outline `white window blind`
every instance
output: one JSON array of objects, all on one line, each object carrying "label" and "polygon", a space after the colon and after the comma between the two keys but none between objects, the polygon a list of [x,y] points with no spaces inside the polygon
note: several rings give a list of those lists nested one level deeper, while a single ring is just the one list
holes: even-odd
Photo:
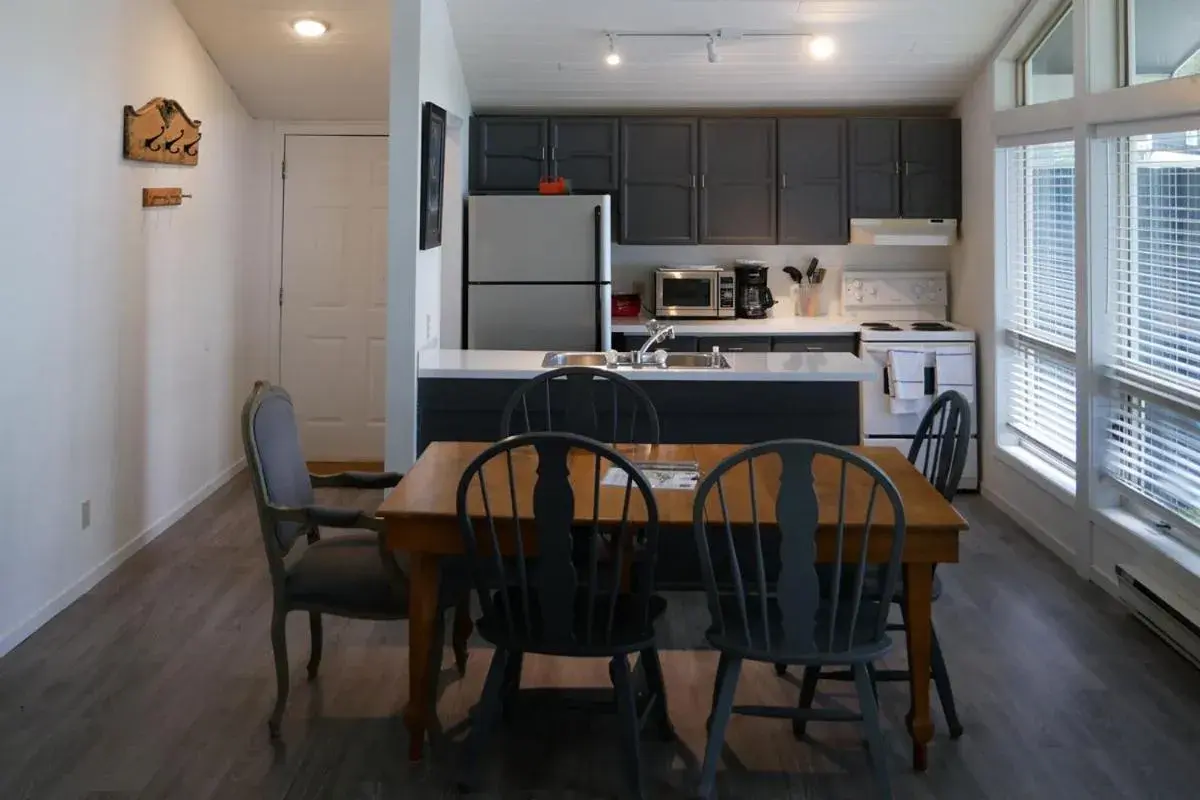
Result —
[{"label": "white window blind", "polygon": [[1067,472],[1073,472],[1076,456],[1075,337],[1076,333],[1075,228],[1075,143],[1055,142],[1007,149],[1007,292],[1009,356],[1006,424],[1022,447]]},{"label": "white window blind", "polygon": [[1109,322],[1111,326],[1111,370],[1115,385],[1113,418],[1109,427],[1108,473],[1140,498],[1200,524],[1200,131],[1140,135],[1109,140],[1110,159],[1116,170],[1109,181],[1111,223],[1109,230]]}]

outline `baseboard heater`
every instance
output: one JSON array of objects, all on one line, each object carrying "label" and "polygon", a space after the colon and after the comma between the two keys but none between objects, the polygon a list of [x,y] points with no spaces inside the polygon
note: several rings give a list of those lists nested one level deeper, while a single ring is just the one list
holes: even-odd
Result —
[{"label": "baseboard heater", "polygon": [[1138,619],[1178,652],[1200,669],[1200,611],[1177,593],[1168,589],[1137,567],[1128,565],[1116,565],[1115,570],[1119,583],[1121,600],[1135,615]]}]

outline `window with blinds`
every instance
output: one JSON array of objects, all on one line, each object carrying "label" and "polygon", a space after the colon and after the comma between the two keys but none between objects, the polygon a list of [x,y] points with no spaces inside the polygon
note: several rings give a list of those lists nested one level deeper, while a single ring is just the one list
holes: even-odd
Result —
[{"label": "window with blinds", "polygon": [[1075,143],[1063,142],[1007,148],[1007,285],[1006,289],[1008,354],[1006,426],[1023,449],[1073,475],[1076,457],[1075,339],[1076,335],[1075,226]]},{"label": "window with blinds", "polygon": [[1116,171],[1108,180],[1111,221],[1109,232],[1108,321],[1110,328],[1110,371],[1113,387],[1113,418],[1109,421],[1107,473],[1135,496],[1200,525],[1200,130],[1174,133],[1141,135],[1108,140],[1109,162]]}]

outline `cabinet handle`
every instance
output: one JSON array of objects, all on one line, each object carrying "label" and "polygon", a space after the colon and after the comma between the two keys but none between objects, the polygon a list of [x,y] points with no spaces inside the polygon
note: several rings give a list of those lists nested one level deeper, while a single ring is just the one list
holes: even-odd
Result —
[{"label": "cabinet handle", "polygon": [[896,161],[894,165],[896,175],[900,175],[901,173],[901,166],[900,162]]},{"label": "cabinet handle", "polygon": [[691,188],[695,188],[696,186],[696,180],[695,175],[690,175],[690,182],[689,187]]},{"label": "cabinet handle", "polygon": [[700,180],[700,188],[705,190],[706,186],[706,175],[701,173]]},{"label": "cabinet handle", "polygon": [[787,189],[787,173],[785,172],[781,174],[781,188]]},{"label": "cabinet handle", "polygon": [[557,160],[556,154],[557,150],[557,146],[552,146],[550,149],[550,160],[555,161]]},{"label": "cabinet handle", "polygon": [[905,161],[904,164],[904,175],[908,177],[910,170],[909,166],[909,162]]}]

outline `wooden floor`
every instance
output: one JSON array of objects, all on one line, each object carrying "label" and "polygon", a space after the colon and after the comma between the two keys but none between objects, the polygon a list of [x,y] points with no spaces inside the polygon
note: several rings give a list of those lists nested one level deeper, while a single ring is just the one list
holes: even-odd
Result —
[{"label": "wooden floor", "polygon": [[[359,799],[450,797],[455,749],[467,711],[478,697],[490,652],[475,647],[465,680],[445,669],[439,709],[448,737],[431,763],[411,767],[405,759],[407,736],[398,715],[407,695],[405,624],[328,621],[321,678],[306,685],[307,627],[301,614],[289,626],[294,681],[280,747],[268,743],[266,720],[274,693],[268,636],[270,594],[249,485],[240,477],[0,662],[0,798]],[[1195,798],[1200,781],[1200,674],[1130,618],[1102,591],[1085,583],[984,501],[974,496],[960,502],[972,524],[962,564],[943,570],[947,592],[934,610],[967,732],[958,742],[948,741],[941,715],[927,775],[909,771],[903,725],[908,693],[902,685],[883,686],[882,697],[897,797],[1012,800],[1028,798]],[[724,799],[872,797],[873,788],[855,725],[813,723],[807,742],[795,742],[786,721],[734,718],[719,784]],[[486,797],[561,799],[611,797],[618,791],[614,719],[562,712],[518,722],[501,738]],[[656,798],[685,798],[698,768],[715,662],[712,652],[675,650],[663,654],[677,742],[647,744],[648,794]],[[526,666],[527,685],[603,685],[607,679],[604,663],[532,659]],[[738,699],[794,704],[799,689],[763,665],[746,666]],[[662,634],[669,647],[698,642],[704,612],[698,597],[675,596]],[[822,684],[822,702],[853,704],[848,685]],[[322,501],[372,503],[379,497],[331,494]]]}]

